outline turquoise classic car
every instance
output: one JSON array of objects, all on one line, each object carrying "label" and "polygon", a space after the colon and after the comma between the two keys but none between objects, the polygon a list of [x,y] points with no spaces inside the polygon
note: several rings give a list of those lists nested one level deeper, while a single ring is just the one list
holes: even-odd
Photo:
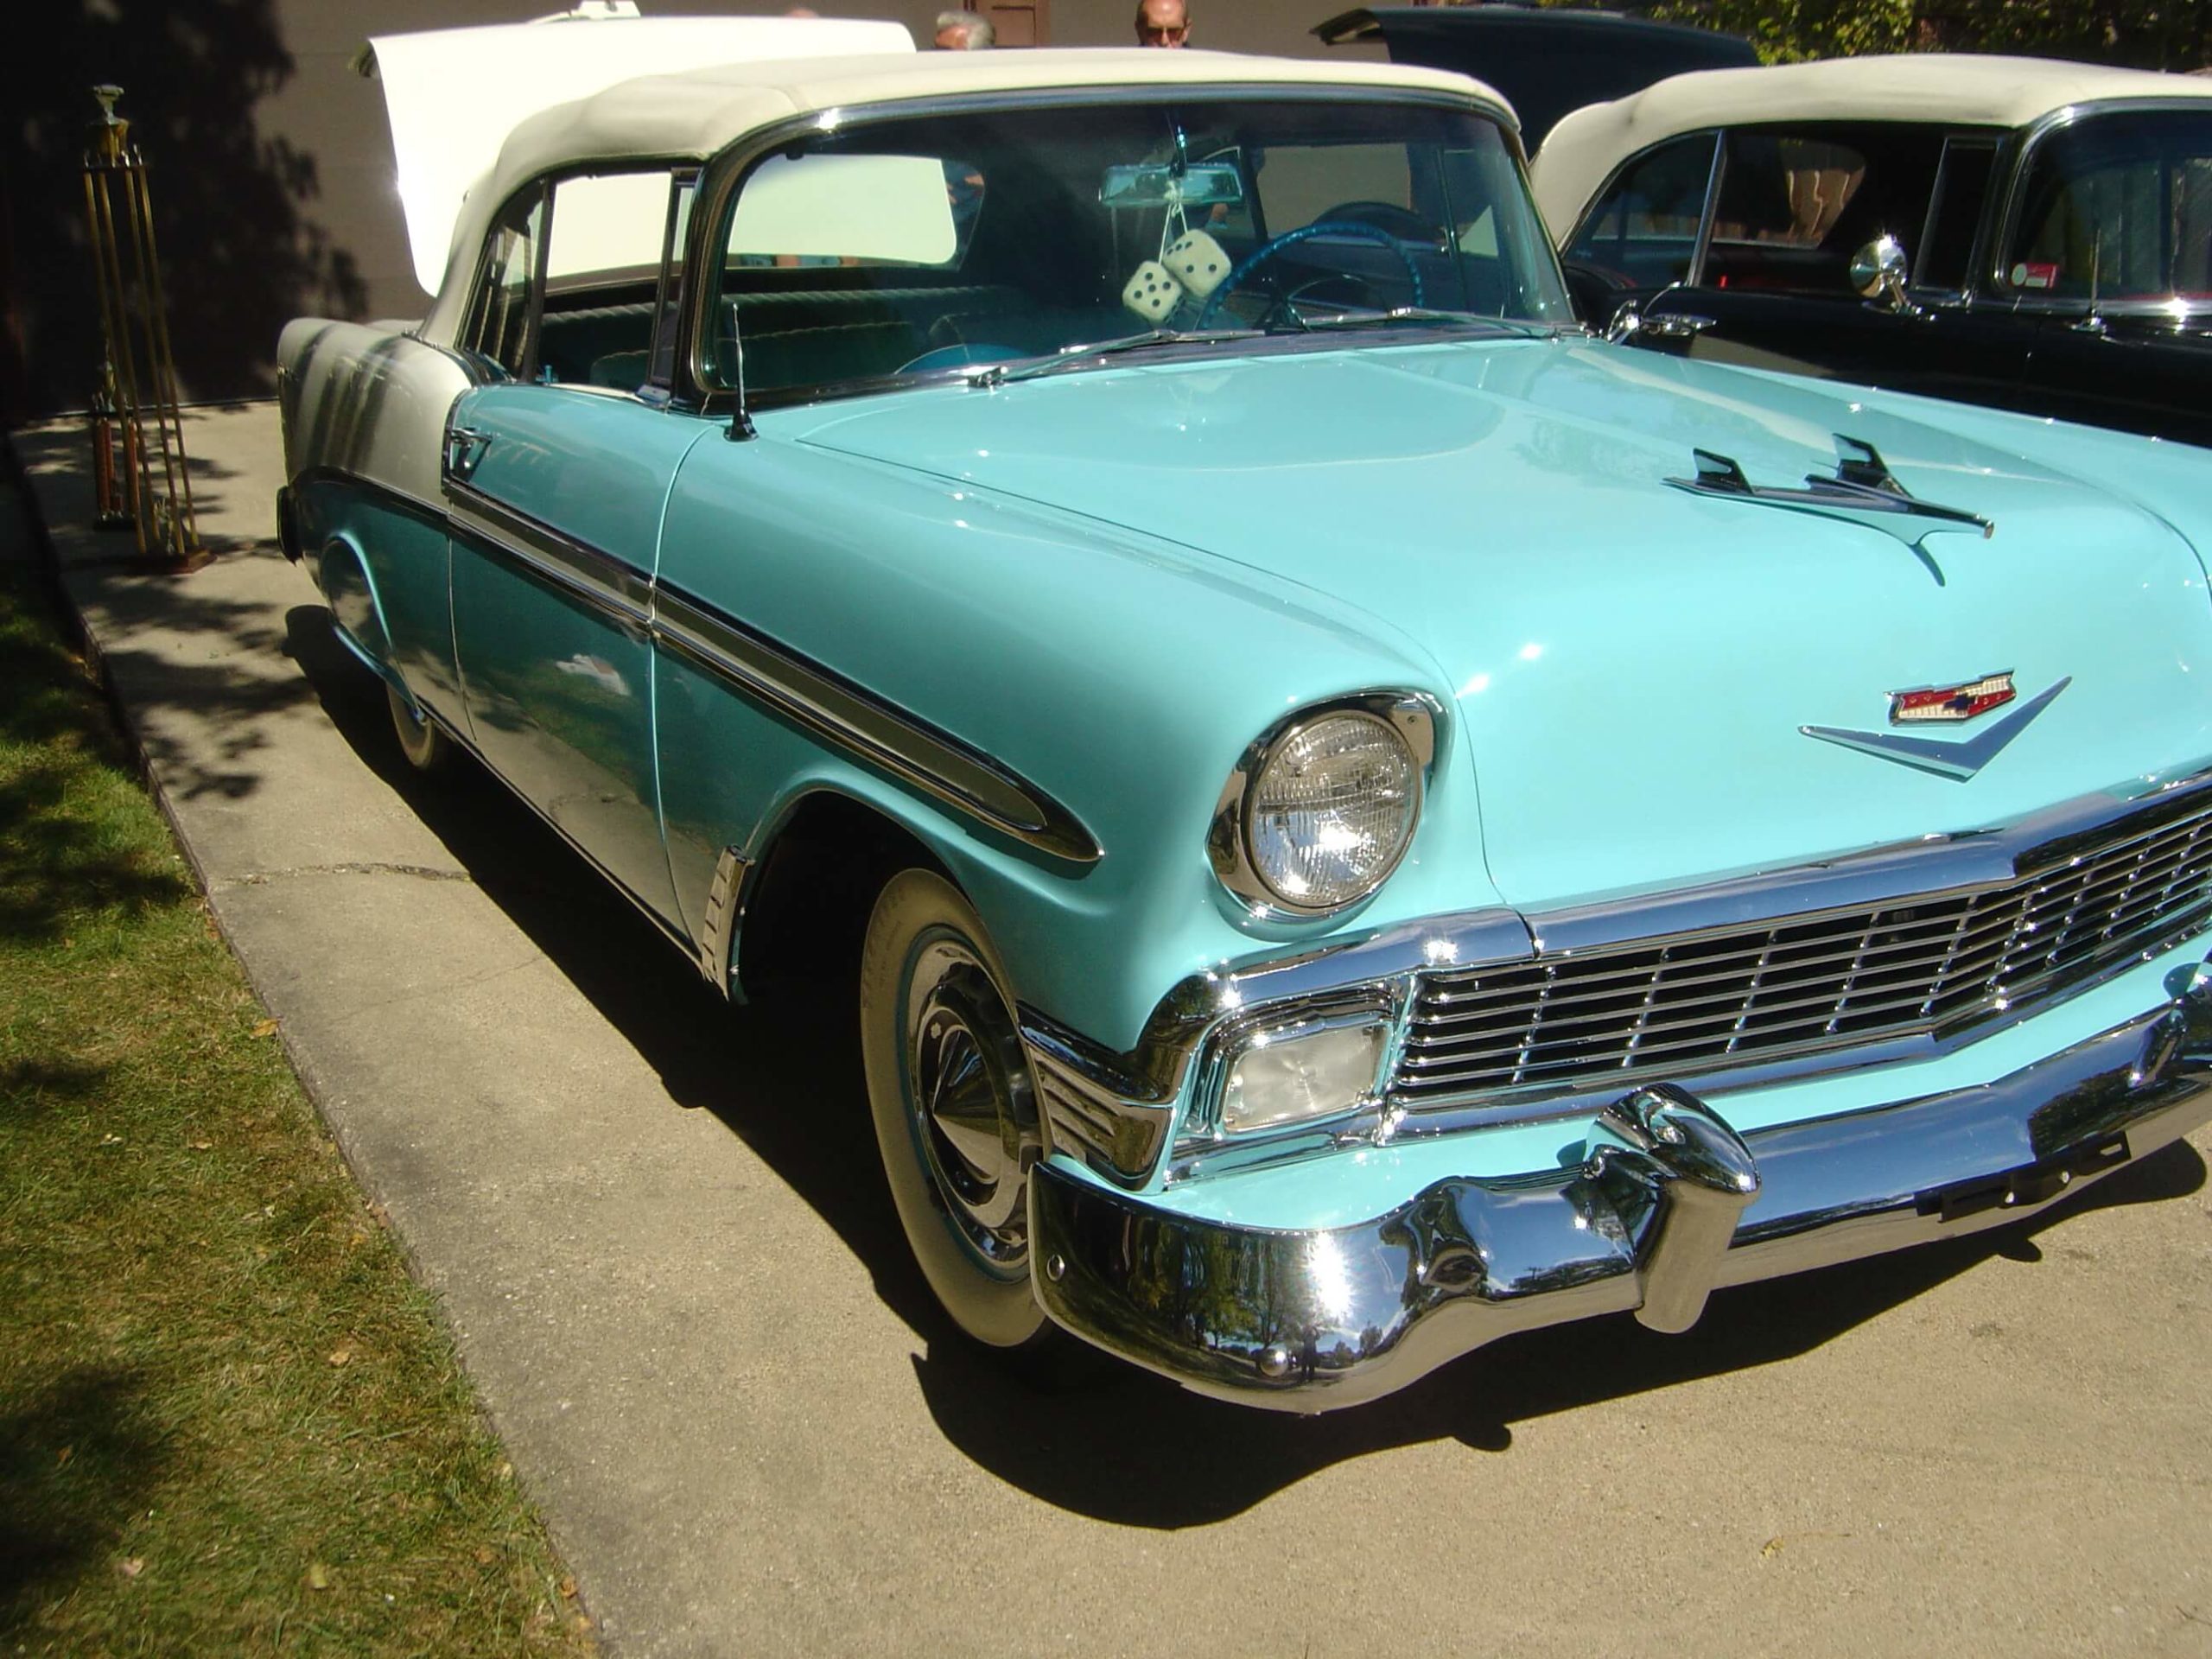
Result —
[{"label": "turquoise classic car", "polygon": [[1016,1351],[1072,1335],[1217,1396],[1301,1412],[1368,1402],[1509,1332],[1613,1313],[1684,1330],[1716,1289],[2011,1221],[2205,1122],[2212,910],[2212,453],[1622,348],[1576,326],[1528,188],[1510,111],[1480,85],[1440,71],[1177,53],[1044,52],[797,58],[625,79],[519,122],[450,214],[444,281],[419,325],[296,322],[283,340],[286,547],[311,563],[342,637],[383,679],[409,756],[474,755],[550,823],[731,996],[850,920],[874,1146],[928,1283],[974,1339]]}]

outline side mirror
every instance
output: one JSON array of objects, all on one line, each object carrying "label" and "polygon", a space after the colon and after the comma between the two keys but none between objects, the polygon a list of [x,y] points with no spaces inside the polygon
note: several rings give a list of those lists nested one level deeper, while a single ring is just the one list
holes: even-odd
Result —
[{"label": "side mirror", "polygon": [[1892,310],[1907,313],[1916,309],[1905,293],[1910,278],[1909,263],[1903,245],[1893,236],[1885,233],[1861,248],[1853,257],[1849,269],[1849,281],[1864,298],[1882,303]]}]

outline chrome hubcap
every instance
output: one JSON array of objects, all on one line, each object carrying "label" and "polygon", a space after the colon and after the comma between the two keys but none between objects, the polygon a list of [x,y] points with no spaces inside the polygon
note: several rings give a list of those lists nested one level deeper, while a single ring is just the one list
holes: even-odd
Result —
[{"label": "chrome hubcap", "polygon": [[915,953],[906,1001],[906,1084],[910,1125],[946,1219],[980,1264],[997,1276],[1014,1278],[1026,1269],[1027,1249],[1026,1178],[1039,1144],[1035,1116],[1013,1019],[980,961],[956,938],[927,939]]}]

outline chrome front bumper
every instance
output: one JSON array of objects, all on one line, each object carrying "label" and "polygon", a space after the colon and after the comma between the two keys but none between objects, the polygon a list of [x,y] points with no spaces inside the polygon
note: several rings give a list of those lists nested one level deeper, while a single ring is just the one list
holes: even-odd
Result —
[{"label": "chrome front bumper", "polygon": [[1579,1165],[1520,1178],[1440,1180],[1376,1221],[1321,1231],[1267,1230],[1193,1218],[1042,1164],[1030,1183],[1032,1257],[1037,1297],[1053,1319],[1085,1339],[1201,1392],[1254,1405],[1310,1414],[1357,1404],[1394,1391],[1470,1350],[1516,1332],[1627,1310],[1662,1331],[1688,1329],[1713,1290],[1974,1231],[2036,1211],[2069,1190],[2177,1140],[2212,1116],[2212,971],[2202,969],[2171,1003],[1988,1084],[1739,1135],[1710,1106],[1666,1084],[1637,1089],[1595,1117]]}]

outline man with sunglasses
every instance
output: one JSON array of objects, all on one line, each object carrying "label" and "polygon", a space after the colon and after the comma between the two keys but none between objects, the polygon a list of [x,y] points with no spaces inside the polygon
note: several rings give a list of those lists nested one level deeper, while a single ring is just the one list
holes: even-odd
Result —
[{"label": "man with sunglasses", "polygon": [[1186,46],[1189,29],[1188,9],[1185,0],[1141,0],[1135,16],[1135,32],[1138,45],[1149,48],[1180,48]]}]

